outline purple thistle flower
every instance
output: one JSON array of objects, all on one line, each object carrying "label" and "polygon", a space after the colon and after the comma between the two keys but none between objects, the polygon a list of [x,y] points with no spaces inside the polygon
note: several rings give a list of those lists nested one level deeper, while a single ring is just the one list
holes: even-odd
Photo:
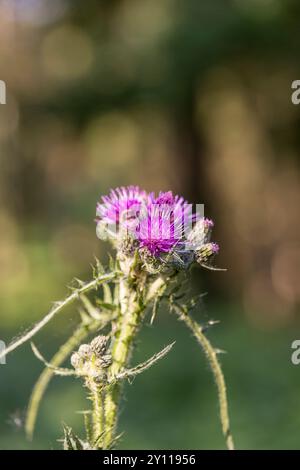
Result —
[{"label": "purple thistle flower", "polygon": [[138,233],[138,238],[140,242],[140,246],[148,249],[151,254],[158,257],[160,254],[169,252],[181,239],[175,236],[175,224],[170,221],[169,214],[154,211],[144,219],[140,221]]},{"label": "purple thistle flower", "polygon": [[[172,191],[167,191],[169,192],[160,192],[158,197],[157,198],[153,198],[153,202],[156,204],[161,204],[174,205],[178,199],[180,197],[176,196],[174,198]],[[183,199],[182,197],[181,199]]]},{"label": "purple thistle flower", "polygon": [[146,215],[140,219],[140,221],[137,232],[137,237],[140,242],[141,247],[147,248],[152,255],[158,257],[163,253],[167,253],[174,249],[180,249],[185,239],[185,231],[186,225],[191,224],[193,217],[191,207],[182,197],[174,196],[170,190],[169,192],[160,192],[156,199],[153,193],[149,196]]},{"label": "purple thistle flower", "polygon": [[139,188],[138,186],[130,186],[126,187],[122,187],[111,190],[108,196],[102,196],[102,202],[97,203],[96,217],[97,221],[102,221],[109,224],[119,224],[122,220],[122,214],[128,211],[132,210],[132,214],[137,215],[142,205],[146,203],[147,199],[147,193]]},{"label": "purple thistle flower", "polygon": [[97,204],[97,236],[102,239],[110,239],[121,254],[129,259],[138,250],[142,260],[149,269],[153,269],[154,257],[158,263],[163,262],[164,255],[172,255],[168,258],[168,264],[181,267],[189,267],[194,260],[205,265],[219,250],[219,246],[215,243],[210,242],[210,236],[214,224],[210,219],[204,218],[193,212],[193,207],[183,197],[173,194],[172,191],[160,192],[157,197],[154,193],[148,193],[137,186],[115,188]]},{"label": "purple thistle flower", "polygon": [[175,215],[181,216],[185,219],[184,222],[187,222],[187,220],[194,221],[197,214],[192,215],[192,205],[187,202],[182,196],[174,195],[171,190],[167,192],[160,192],[158,197],[155,199],[152,192],[151,199],[151,204],[154,204],[162,206],[169,206],[173,210]]}]

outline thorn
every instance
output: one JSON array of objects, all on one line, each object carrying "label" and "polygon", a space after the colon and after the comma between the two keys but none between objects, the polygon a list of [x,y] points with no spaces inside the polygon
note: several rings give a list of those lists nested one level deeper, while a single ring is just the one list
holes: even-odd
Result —
[{"label": "thorn", "polygon": [[85,283],[81,280],[78,278],[74,278],[74,281],[78,283],[79,287],[83,287]]},{"label": "thorn", "polygon": [[215,348],[214,350],[216,354],[227,354],[227,351],[221,349]]},{"label": "thorn", "polygon": [[150,321],[150,325],[153,325],[153,323],[156,317],[158,309],[158,299],[156,298],[153,305],[152,313]]},{"label": "thorn", "polygon": [[203,332],[205,332],[210,328],[215,325],[220,323],[220,321],[218,320],[209,320],[206,324],[201,327]]},{"label": "thorn", "polygon": [[215,271],[223,271],[223,272],[227,271],[227,268],[220,268],[204,264],[205,263],[200,263],[200,266],[208,270]]}]

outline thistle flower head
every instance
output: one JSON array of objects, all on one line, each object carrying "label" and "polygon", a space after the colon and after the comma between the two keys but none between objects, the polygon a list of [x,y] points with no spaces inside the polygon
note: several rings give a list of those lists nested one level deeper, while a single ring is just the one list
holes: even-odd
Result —
[{"label": "thistle flower head", "polygon": [[108,196],[103,196],[101,201],[97,206],[97,233],[100,238],[107,238],[114,242],[119,253],[127,259],[132,258],[134,253],[138,253],[142,264],[146,267],[147,271],[154,272],[160,269],[163,265],[172,266],[177,269],[181,267],[188,268],[194,260],[201,264],[209,262],[219,249],[217,244],[210,243],[211,232],[214,224],[210,219],[199,217],[197,213],[193,213],[192,206],[182,196],[174,195],[172,191],[160,192],[157,197],[154,193],[148,193],[137,186],[130,186],[111,190]]},{"label": "thistle flower head", "polygon": [[137,233],[137,237],[140,243],[140,246],[147,248],[152,255],[156,257],[163,253],[167,253],[176,245],[180,244],[182,241],[182,232],[183,228],[182,223],[181,213],[176,213],[170,204],[170,206],[165,204],[161,205],[156,203],[148,206],[147,215],[140,220]]}]

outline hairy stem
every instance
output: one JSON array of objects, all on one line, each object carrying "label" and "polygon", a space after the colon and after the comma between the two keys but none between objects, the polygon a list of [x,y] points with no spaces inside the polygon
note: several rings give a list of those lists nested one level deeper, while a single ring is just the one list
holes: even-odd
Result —
[{"label": "hairy stem", "polygon": [[[118,320],[114,326],[114,341],[112,347],[112,364],[109,370],[109,379],[113,380],[126,369],[129,363],[134,340],[141,324],[143,314],[147,306],[155,299],[160,299],[166,288],[166,282],[163,277],[159,277],[151,284],[145,294],[143,303],[139,302],[138,295],[138,285],[132,285],[131,281],[126,278],[120,279],[119,290],[119,316]],[[121,395],[122,385],[119,381],[111,385],[108,389],[105,400],[105,419],[104,448],[111,448],[114,442],[115,437],[119,406]]]},{"label": "hairy stem", "polygon": [[[145,307],[139,304],[136,290],[131,286],[127,279],[120,280],[120,315],[116,327],[114,342],[112,348],[112,364],[109,371],[110,377],[115,377],[126,367],[129,361],[133,343],[139,324],[140,317]],[[105,402],[105,425],[104,448],[110,448],[113,442],[115,434],[115,430],[117,422],[120,394],[122,385],[118,382],[111,386],[107,394]]]},{"label": "hairy stem", "polygon": [[230,450],[234,450],[234,444],[230,429],[227,395],[225,381],[220,364],[217,357],[217,353],[203,332],[201,326],[195,321],[178,305],[174,305],[175,310],[181,320],[183,320],[188,327],[193,333],[200,344],[208,360],[217,386],[218,392],[221,426],[222,424],[222,429],[226,442],[227,448]]},{"label": "hairy stem", "polygon": [[92,422],[93,420],[93,444],[98,448],[103,449],[103,438],[105,430],[105,425],[104,406],[105,398],[104,391],[103,387],[93,381],[89,386],[91,393],[91,398],[93,405]]},{"label": "hairy stem", "polygon": [[[28,439],[32,439],[34,431],[37,415],[41,401],[49,384],[55,372],[53,369],[45,368],[36,383],[31,394],[27,412],[25,428]],[[53,367],[58,367],[67,359],[74,349],[76,349],[89,334],[96,331],[101,327],[103,327],[108,323],[108,319],[104,324],[100,319],[96,321],[92,321],[87,324],[82,324],[75,330],[73,334],[60,348],[50,361]]]}]

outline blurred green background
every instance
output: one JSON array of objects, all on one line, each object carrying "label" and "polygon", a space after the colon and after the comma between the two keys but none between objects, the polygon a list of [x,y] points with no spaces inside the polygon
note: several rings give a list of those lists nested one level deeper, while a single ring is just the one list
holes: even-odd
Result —
[{"label": "blurred green background", "polygon": [[[206,293],[205,306],[194,313],[198,321],[221,320],[208,334],[215,345],[228,352],[221,357],[227,382],[233,433],[238,449],[300,448],[300,368],[291,364],[291,342],[300,337],[299,322],[300,275],[299,208],[300,108],[291,103],[291,82],[300,78],[299,0],[88,0],[0,0],[0,77],[7,85],[7,105],[0,105],[0,339],[7,341],[45,314],[52,301],[64,297],[67,283],[75,276],[88,280],[95,255],[107,261],[107,246],[95,237],[95,202],[114,185],[138,184],[149,190],[173,190],[195,203],[204,203],[206,215],[215,220],[214,239],[222,246],[217,265],[228,267],[228,272],[193,271],[193,290]],[[144,359],[175,339],[175,349],[163,360],[128,386],[119,429],[125,432],[118,447],[151,449],[225,448],[219,425],[215,386],[202,354],[187,330],[166,312],[162,311],[153,326],[145,325],[138,342],[134,362]],[[22,424],[30,391],[42,368],[26,345],[7,358],[7,366],[0,365],[0,449],[58,448],[62,420],[80,430],[82,417],[74,411],[87,407],[80,383],[69,378],[54,378],[42,405],[33,442],[26,441]],[[75,307],[50,324],[36,341],[46,357],[51,357],[79,317]]]}]

